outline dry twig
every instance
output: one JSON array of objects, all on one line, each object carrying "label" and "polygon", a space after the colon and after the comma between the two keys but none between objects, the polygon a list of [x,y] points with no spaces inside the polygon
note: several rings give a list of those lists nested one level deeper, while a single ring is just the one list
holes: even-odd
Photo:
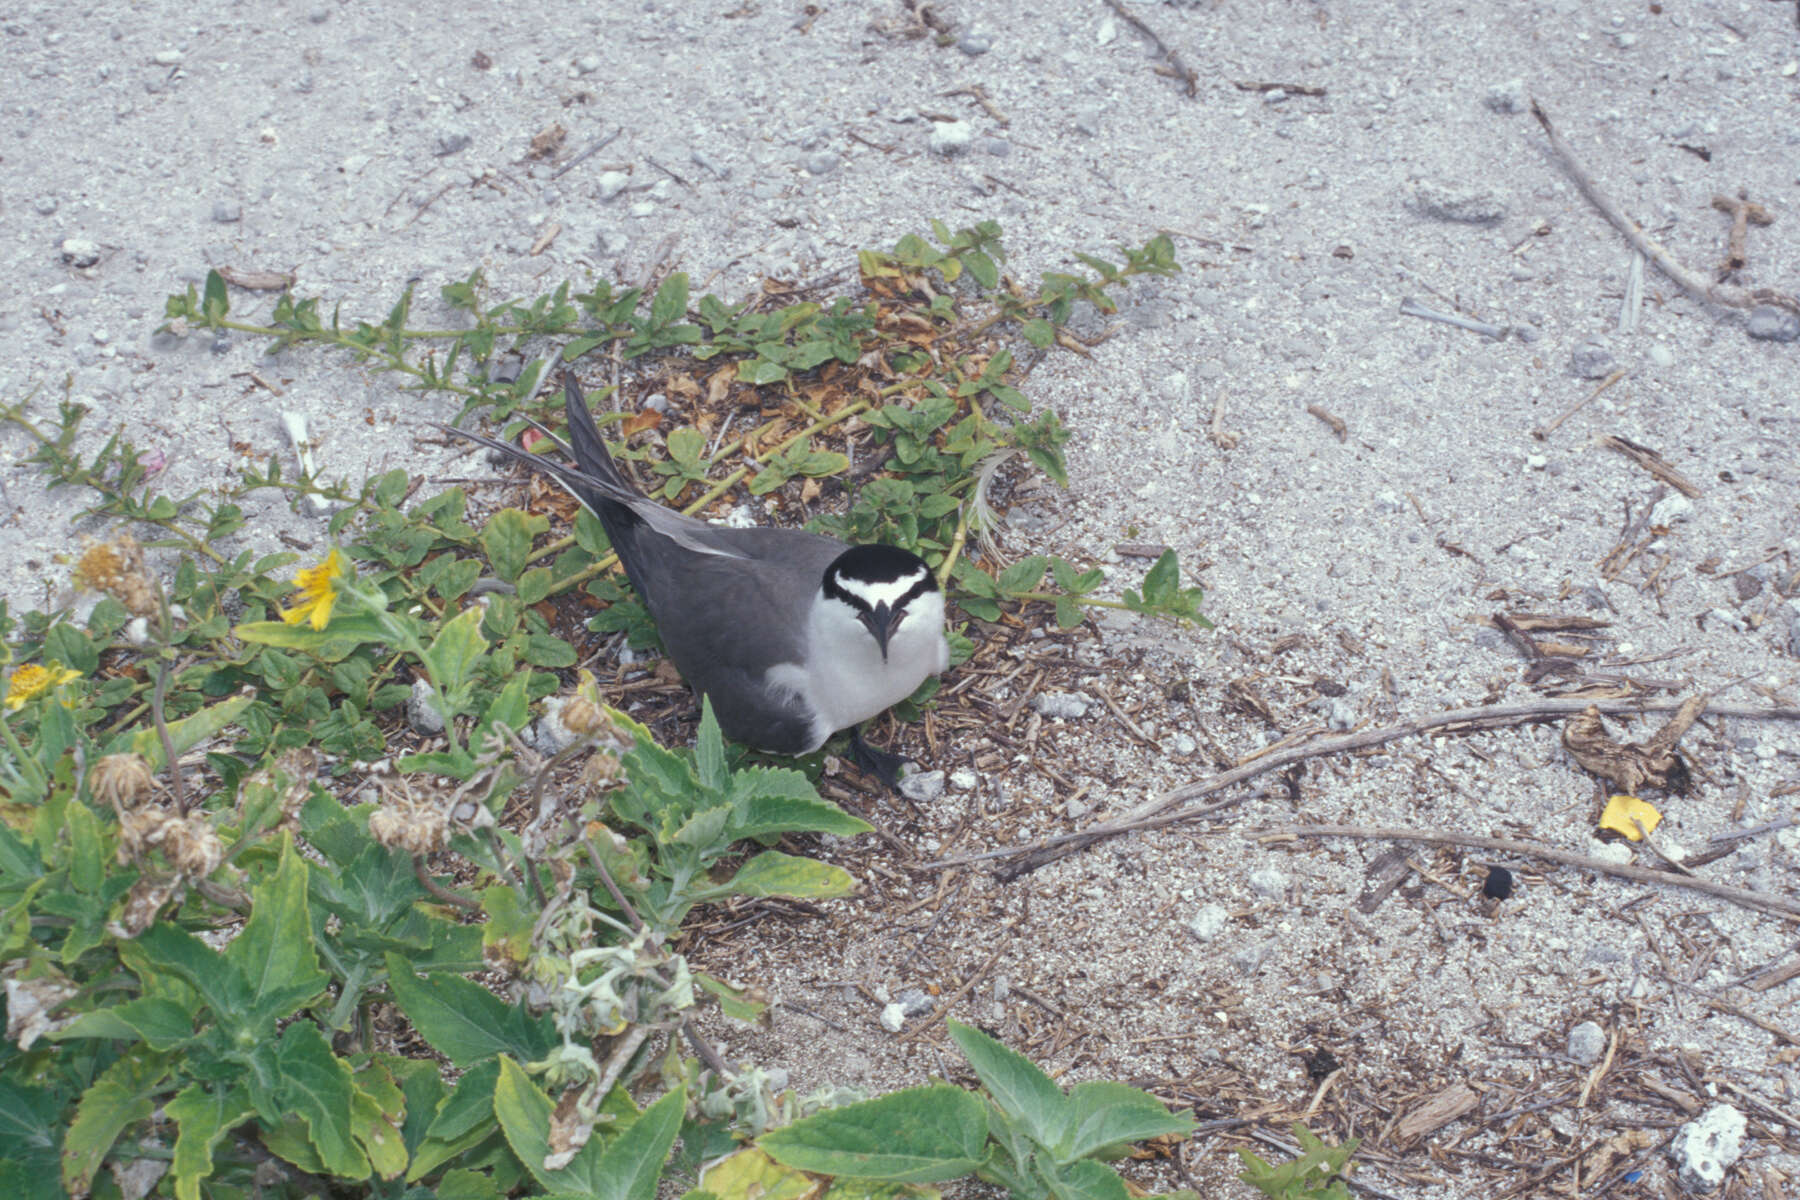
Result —
[{"label": "dry twig", "polygon": [[1163,42],[1161,38],[1141,19],[1124,7],[1120,0],[1105,0],[1108,6],[1120,17],[1151,42],[1167,64],[1167,72],[1185,83],[1185,94],[1191,98],[1197,95],[1197,74],[1183,62],[1178,54]]},{"label": "dry twig", "polygon": [[[1497,705],[1448,711],[1411,721],[1275,750],[1216,776],[1174,789],[1115,819],[1039,840],[916,865],[916,870],[936,870],[994,860],[1013,860],[997,873],[1003,881],[1009,881],[1113,836],[1208,818],[1241,802],[1241,797],[1204,805],[1191,805],[1195,801],[1256,777],[1313,758],[1366,749],[1435,730],[1460,733],[1558,719],[1580,713],[1591,706],[1602,713],[1618,715],[1673,712],[1681,706],[1673,701],[1564,699],[1551,698],[1518,705]],[[1800,721],[1800,707],[1714,705],[1707,710],[1715,717]]]},{"label": "dry twig", "polygon": [[1638,224],[1625,216],[1599,189],[1588,169],[1554,127],[1545,111],[1534,98],[1530,109],[1549,138],[1552,148],[1561,159],[1584,196],[1627,240],[1681,287],[1700,299],[1734,308],[1750,308],[1764,304],[1778,306],[1800,314],[1800,298],[1769,288],[1750,289],[1710,280],[1682,264],[1671,252],[1646,235]]}]

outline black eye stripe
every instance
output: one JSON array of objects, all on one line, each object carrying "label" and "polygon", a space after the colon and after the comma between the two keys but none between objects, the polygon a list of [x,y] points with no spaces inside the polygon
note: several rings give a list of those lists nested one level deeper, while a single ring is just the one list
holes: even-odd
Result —
[{"label": "black eye stripe", "polygon": [[[858,610],[869,611],[870,607],[866,600],[842,586],[840,574],[834,570],[827,572],[824,590],[826,595],[839,600]],[[890,605],[891,611],[902,611],[919,596],[939,590],[935,578],[928,569],[909,589]],[[893,582],[869,580],[864,582]]]}]

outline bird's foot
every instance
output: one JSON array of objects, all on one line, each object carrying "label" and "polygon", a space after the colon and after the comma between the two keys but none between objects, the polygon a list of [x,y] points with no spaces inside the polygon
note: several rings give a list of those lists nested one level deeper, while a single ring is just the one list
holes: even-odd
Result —
[{"label": "bird's foot", "polygon": [[850,749],[853,760],[862,771],[876,777],[892,792],[898,792],[901,769],[909,760],[900,755],[885,751],[871,745],[864,740],[860,727],[852,730]]}]

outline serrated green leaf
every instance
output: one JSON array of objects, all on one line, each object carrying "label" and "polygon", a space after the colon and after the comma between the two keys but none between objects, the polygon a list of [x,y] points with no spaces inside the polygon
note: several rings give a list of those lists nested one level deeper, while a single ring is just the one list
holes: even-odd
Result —
[{"label": "serrated green leaf", "polygon": [[765,768],[740,773],[734,782],[733,813],[728,829],[731,840],[798,832],[821,832],[846,837],[869,831],[874,827],[818,796],[817,791],[801,772],[785,768]]},{"label": "serrated green leaf", "polygon": [[307,864],[294,847],[292,834],[285,831],[280,835],[280,856],[277,871],[252,889],[253,913],[241,932],[227,947],[223,956],[248,984],[251,995],[250,1010],[242,1014],[255,1025],[272,1027],[273,1021],[291,1015],[324,991],[332,979],[320,966],[313,938],[307,891]]},{"label": "serrated green leaf", "polygon": [[756,1143],[779,1163],[805,1171],[903,1183],[927,1183],[952,1179],[973,1173],[983,1160],[988,1136],[987,1111],[979,1097],[947,1084],[904,1089],[872,1100],[825,1111],[765,1135]]},{"label": "serrated green leaf", "polygon": [[821,899],[846,895],[855,889],[855,878],[838,866],[770,850],[758,855],[745,864],[722,889],[727,893],[755,897],[781,896],[798,899]]},{"label": "serrated green leaf", "polygon": [[143,1047],[136,1047],[103,1071],[83,1094],[62,1144],[62,1182],[73,1195],[86,1195],[108,1152],[127,1127],[149,1118],[155,1109],[155,1087],[169,1073],[165,1058]]},{"label": "serrated green leaf", "polygon": [[509,1005],[477,983],[445,972],[420,979],[403,959],[391,953],[386,956],[390,986],[402,1010],[425,1041],[460,1067],[468,1067],[493,1055],[508,1053],[529,1062],[542,1058],[556,1041],[549,1017],[531,1017],[521,1006]]},{"label": "serrated green leaf", "polygon": [[319,1027],[309,1021],[295,1021],[286,1027],[278,1043],[263,1043],[251,1054],[246,1084],[259,1114],[273,1125],[272,1117],[296,1117],[304,1124],[309,1146],[325,1170],[348,1181],[368,1178],[372,1166],[356,1140],[352,1120],[355,1090],[349,1066],[334,1054]]},{"label": "serrated green leaf", "polygon": [[1048,1149],[1062,1143],[1071,1116],[1069,1103],[1053,1080],[1029,1059],[975,1028],[951,1020],[948,1024],[949,1034],[970,1062],[982,1084],[997,1105],[1035,1141]]},{"label": "serrated green leaf", "polygon": [[209,1091],[196,1082],[188,1086],[164,1106],[165,1115],[177,1123],[177,1133],[170,1170],[174,1179],[176,1200],[201,1200],[201,1182],[211,1177],[214,1168],[212,1151],[231,1129],[253,1115],[254,1110],[244,1089],[235,1087]]}]

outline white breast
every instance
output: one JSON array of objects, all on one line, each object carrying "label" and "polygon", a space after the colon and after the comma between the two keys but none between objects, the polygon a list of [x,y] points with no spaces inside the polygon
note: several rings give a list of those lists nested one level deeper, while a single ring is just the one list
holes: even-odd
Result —
[{"label": "white breast", "polygon": [[885,663],[874,639],[847,605],[821,595],[814,603],[809,622],[809,659],[804,665],[782,664],[768,671],[769,684],[793,691],[814,712],[813,741],[807,752],[817,748],[835,732],[861,723],[911,695],[927,676],[943,672],[949,664],[949,650],[944,631],[944,600],[935,590],[910,601],[905,618],[890,639]]}]

